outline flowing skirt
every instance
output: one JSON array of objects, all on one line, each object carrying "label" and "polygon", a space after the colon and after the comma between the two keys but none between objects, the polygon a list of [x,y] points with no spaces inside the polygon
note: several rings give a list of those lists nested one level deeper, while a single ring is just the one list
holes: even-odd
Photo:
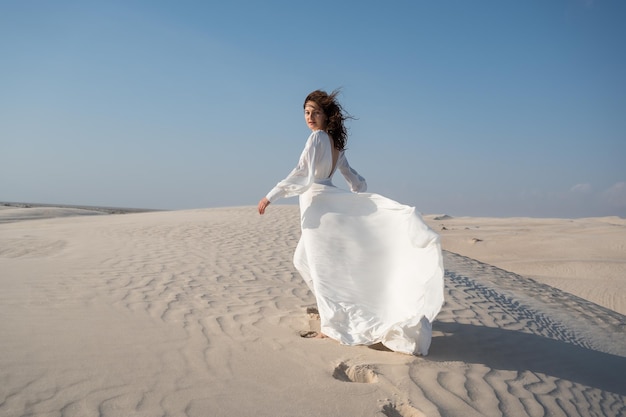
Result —
[{"label": "flowing skirt", "polygon": [[411,354],[427,355],[431,340],[431,324],[442,307],[444,298],[443,265],[439,236],[427,226],[415,208],[401,204],[377,194],[367,193],[352,193],[329,185],[316,183],[300,197],[300,205],[302,234],[294,255],[294,265],[316,297],[323,333],[343,344],[352,345],[369,345],[381,342],[391,350]]}]

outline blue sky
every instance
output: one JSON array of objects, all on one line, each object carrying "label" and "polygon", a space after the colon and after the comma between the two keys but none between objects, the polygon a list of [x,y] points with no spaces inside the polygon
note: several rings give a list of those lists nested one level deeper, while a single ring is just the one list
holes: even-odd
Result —
[{"label": "blue sky", "polygon": [[[417,207],[422,213],[479,216],[572,217],[626,215],[626,2],[617,0],[431,1],[221,1],[0,1],[0,201],[55,203],[170,209],[253,205],[294,167],[308,134],[302,115],[302,100],[311,90],[342,88],[341,103],[357,119],[349,123],[348,159],[368,181],[369,190]],[[343,179],[336,177],[335,183],[344,188]]]}]

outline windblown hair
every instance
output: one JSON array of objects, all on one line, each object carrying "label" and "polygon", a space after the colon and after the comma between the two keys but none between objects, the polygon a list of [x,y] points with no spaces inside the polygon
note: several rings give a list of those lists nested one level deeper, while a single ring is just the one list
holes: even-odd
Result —
[{"label": "windblown hair", "polygon": [[329,94],[321,90],[316,90],[309,94],[305,99],[304,106],[310,101],[314,102],[322,109],[328,120],[326,130],[333,141],[334,147],[338,150],[344,150],[347,142],[347,130],[344,125],[344,121],[353,117],[345,113],[343,109],[336,99],[337,95],[339,94],[339,90],[335,90]]}]

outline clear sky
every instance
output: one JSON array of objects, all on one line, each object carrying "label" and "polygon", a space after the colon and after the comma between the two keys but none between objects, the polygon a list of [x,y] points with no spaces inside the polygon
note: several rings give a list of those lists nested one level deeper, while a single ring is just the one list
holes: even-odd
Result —
[{"label": "clear sky", "polygon": [[[171,209],[253,205],[294,167],[308,135],[302,112],[303,99],[311,90],[342,88],[341,103],[357,120],[349,122],[348,160],[368,180],[369,190],[417,207],[425,215],[570,217],[626,215],[626,2],[622,0],[540,0],[274,1],[0,0],[0,201],[9,201]],[[335,184],[345,187],[343,179],[336,177]]]}]

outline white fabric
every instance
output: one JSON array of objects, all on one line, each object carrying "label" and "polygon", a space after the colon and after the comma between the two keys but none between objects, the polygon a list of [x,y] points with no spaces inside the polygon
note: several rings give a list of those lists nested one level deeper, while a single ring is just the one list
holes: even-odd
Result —
[{"label": "white fabric", "polygon": [[310,136],[296,168],[266,196],[270,201],[299,194],[302,234],[294,255],[294,265],[315,295],[320,315],[322,333],[344,344],[353,345],[382,343],[392,350],[412,354],[427,355],[431,340],[431,324],[443,305],[443,266],[439,236],[426,225],[415,209],[376,194],[360,192],[366,190],[366,181],[350,167],[344,153],[340,153],[336,168],[344,175],[353,193],[335,187],[332,183],[332,141],[324,131],[315,131]]}]

